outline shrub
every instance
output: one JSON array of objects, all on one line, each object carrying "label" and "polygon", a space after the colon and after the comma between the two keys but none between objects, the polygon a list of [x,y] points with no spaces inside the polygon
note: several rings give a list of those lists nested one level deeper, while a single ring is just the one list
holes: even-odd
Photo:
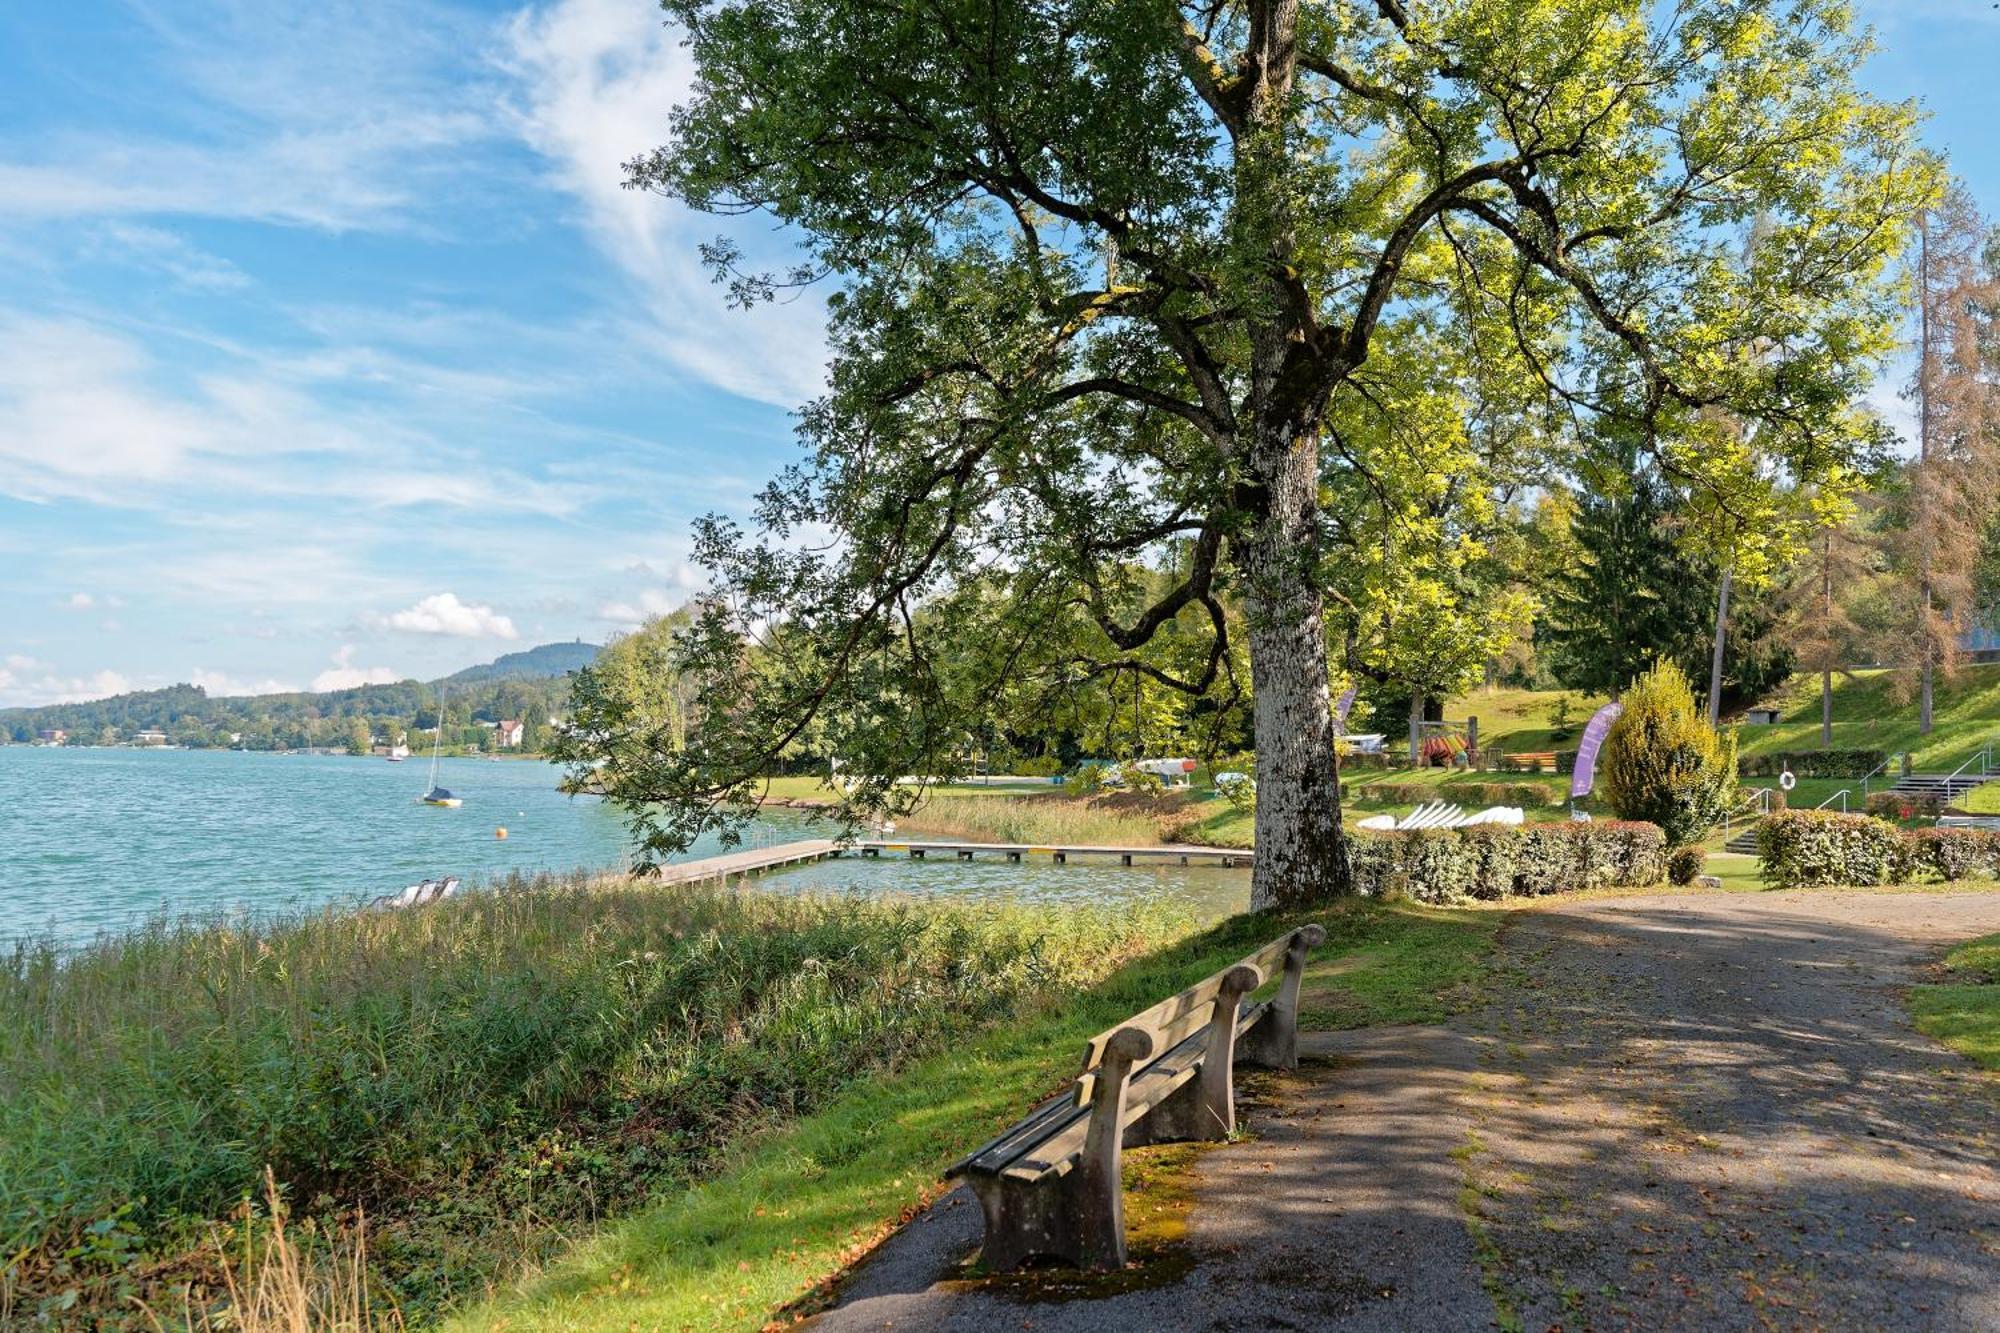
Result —
[{"label": "shrub", "polygon": [[1397,893],[1419,901],[1441,902],[1539,895],[1591,887],[1635,887],[1659,884],[1665,869],[1665,839],[1660,829],[1650,824],[1608,821],[1591,823],[1553,823],[1350,835],[1346,840],[1354,886],[1363,893]]},{"label": "shrub", "polygon": [[1911,871],[1948,882],[1971,878],[1992,878],[2000,875],[2000,832],[1979,829],[1931,827],[1907,831],[1904,836],[1906,863]]},{"label": "shrub", "polygon": [[1784,811],[1767,816],[1758,826],[1758,839],[1765,880],[1781,888],[1835,885],[1875,885],[1898,882],[1908,877],[1911,844],[1902,830],[1877,818],[1820,811]]},{"label": "shrub", "polygon": [[1231,770],[1216,774],[1215,787],[1233,809],[1240,813],[1254,810],[1256,793],[1255,779],[1246,772]]},{"label": "shrub", "polygon": [[1695,843],[1720,821],[1736,781],[1736,738],[1719,736],[1697,710],[1687,679],[1675,663],[1662,660],[1640,677],[1625,697],[1625,708],[1606,738],[1603,750],[1603,784],[1608,804],[1621,818],[1659,824],[1671,846]]},{"label": "shrub", "polygon": [[1879,749],[1854,748],[1805,751],[1778,751],[1743,757],[1740,771],[1746,776],[1776,776],[1788,769],[1800,778],[1858,778],[1870,773],[1884,762],[1885,752]]},{"label": "shrub", "polygon": [[1667,860],[1669,882],[1678,886],[1692,885],[1701,875],[1707,856],[1706,850],[1698,845],[1678,847],[1670,853]]},{"label": "shrub", "polygon": [[1921,817],[1936,817],[1942,810],[1942,799],[1935,793],[1872,792],[1867,799],[1865,807],[1867,813],[1880,819],[1893,820],[1906,820]]}]

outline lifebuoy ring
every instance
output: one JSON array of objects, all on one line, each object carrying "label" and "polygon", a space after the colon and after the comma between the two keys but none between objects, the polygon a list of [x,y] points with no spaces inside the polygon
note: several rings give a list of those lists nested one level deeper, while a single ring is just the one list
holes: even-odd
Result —
[{"label": "lifebuoy ring", "polygon": [[1796,775],[1787,769],[1779,777],[1778,782],[1781,789],[1788,792],[1794,789],[1797,781]]}]

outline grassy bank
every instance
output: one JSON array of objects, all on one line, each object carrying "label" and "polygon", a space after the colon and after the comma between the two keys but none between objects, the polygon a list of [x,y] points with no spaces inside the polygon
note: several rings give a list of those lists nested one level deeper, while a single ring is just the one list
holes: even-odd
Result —
[{"label": "grassy bank", "polygon": [[1023,1020],[999,1024],[890,1076],[858,1082],[814,1115],[741,1145],[715,1177],[608,1227],[544,1273],[455,1321],[460,1330],[756,1329],[811,1308],[816,1293],[909,1213],[939,1192],[939,1170],[1074,1075],[1077,1055],[1088,1036],[1229,963],[1297,921],[1325,923],[1330,936],[1307,973],[1303,1004],[1307,1024],[1321,1029],[1435,1020],[1481,1003],[1490,979],[1491,946],[1507,915],[1493,910],[1454,911],[1356,901],[1297,916],[1240,916],[1133,963],[1103,983]]},{"label": "grassy bank", "polygon": [[1972,940],[1953,950],[1944,961],[1945,982],[1912,988],[1910,1008],[1920,1029],[1990,1069],[2000,1070],[2000,933]]},{"label": "grassy bank", "polygon": [[682,1192],[743,1138],[821,1106],[866,1073],[901,1068],[994,1023],[1041,1011],[1190,928],[1171,916],[813,899],[705,888],[537,881],[404,913],[321,915],[264,927],[165,923],[65,958],[45,949],[19,949],[0,964],[0,1326],[42,1315],[134,1317],[136,1297],[171,1312],[214,1302],[220,1270],[218,1219],[257,1215],[267,1165],[296,1216],[337,1237],[365,1212],[374,1303],[421,1321],[558,1248],[570,1227]]}]

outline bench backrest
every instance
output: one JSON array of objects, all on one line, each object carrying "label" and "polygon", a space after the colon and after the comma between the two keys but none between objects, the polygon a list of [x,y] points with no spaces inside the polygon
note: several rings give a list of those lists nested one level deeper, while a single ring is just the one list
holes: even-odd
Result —
[{"label": "bench backrest", "polygon": [[1075,1106],[1089,1106],[1096,1092],[1095,1072],[1101,1065],[1112,1037],[1122,1030],[1137,1028],[1153,1038],[1151,1059],[1157,1059],[1209,1024],[1218,1000],[1233,973],[1244,967],[1255,969],[1260,983],[1274,977],[1282,969],[1296,931],[1278,937],[1243,959],[1179,993],[1092,1037],[1086,1046],[1080,1075],[1075,1086]]}]

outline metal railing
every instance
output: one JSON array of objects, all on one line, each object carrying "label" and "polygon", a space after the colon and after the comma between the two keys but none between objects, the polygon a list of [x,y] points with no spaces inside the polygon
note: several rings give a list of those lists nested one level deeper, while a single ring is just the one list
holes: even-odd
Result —
[{"label": "metal railing", "polygon": [[1843,787],[1829,796],[1813,808],[1823,810],[1837,799],[1840,803],[1840,813],[1848,813],[1849,808],[1848,799],[1852,789]]},{"label": "metal railing", "polygon": [[1990,774],[1992,763],[1992,746],[1990,742],[1969,758],[1943,780],[1949,785],[1975,763],[1980,764],[1980,776],[1984,778]]},{"label": "metal railing", "polygon": [[1889,768],[1895,757],[1894,755],[1887,755],[1884,760],[1861,779],[1861,788],[1864,799],[1869,795],[1869,784],[1872,778],[1882,773]]},{"label": "metal railing", "polygon": [[1737,816],[1755,808],[1757,819],[1770,814],[1773,791],[1768,786],[1751,790],[1743,799],[1725,811],[1723,818],[1725,844],[1733,835],[1733,824]]}]

